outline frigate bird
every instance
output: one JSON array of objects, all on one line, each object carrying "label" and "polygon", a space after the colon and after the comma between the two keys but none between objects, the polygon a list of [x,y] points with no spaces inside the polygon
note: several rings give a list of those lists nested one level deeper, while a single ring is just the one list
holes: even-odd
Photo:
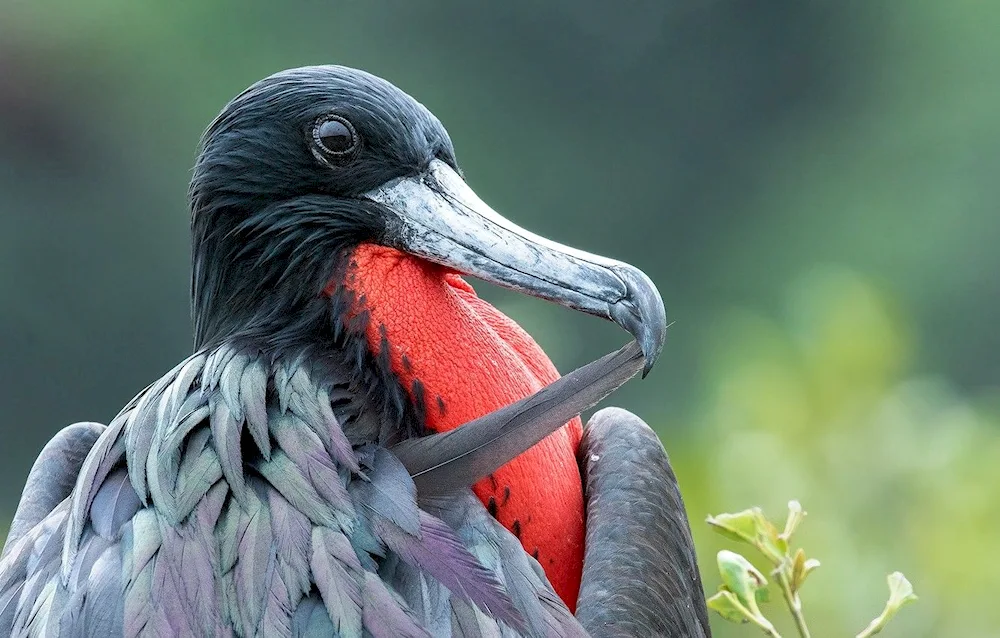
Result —
[{"label": "frigate bird", "polygon": [[[577,415],[655,361],[664,343],[665,319],[661,297],[648,277],[632,266],[559,245],[521,229],[488,207],[461,177],[450,138],[437,118],[400,88],[367,73],[335,65],[281,71],[251,86],[225,106],[203,136],[189,191],[192,217],[194,353],[140,393],[106,426],[83,422],[64,429],[46,446],[32,468],[0,562],[0,634],[42,636],[581,636],[585,635],[702,636],[710,634],[688,521],[674,475],[658,438],[638,417],[619,409],[601,409],[584,428]],[[624,348],[561,378],[546,355],[516,323],[478,297],[464,274],[611,320],[635,337]]]}]

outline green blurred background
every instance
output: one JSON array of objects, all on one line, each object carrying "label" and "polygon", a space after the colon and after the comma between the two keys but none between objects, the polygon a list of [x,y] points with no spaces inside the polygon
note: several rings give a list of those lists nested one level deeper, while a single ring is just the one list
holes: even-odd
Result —
[{"label": "green blurred background", "polygon": [[[33,456],[57,429],[76,420],[108,421],[127,400],[190,352],[186,184],[199,133],[226,101],[251,82],[285,67],[332,62],[362,67],[396,83],[426,104],[449,128],[470,183],[498,210],[547,237],[638,264],[659,284],[673,323],[664,355],[650,379],[629,384],[612,400],[639,413],[658,429],[682,481],[709,590],[718,586],[713,554],[724,545],[703,524],[704,515],[756,505],[782,519],[786,500],[798,497],[810,513],[799,540],[824,564],[805,587],[805,607],[816,636],[854,636],[883,606],[886,572],[904,570],[922,598],[890,627],[890,636],[1000,636],[997,567],[1000,563],[1000,293],[1000,179],[1000,3],[921,0],[753,3],[732,1],[622,2],[555,0],[545,3],[239,1],[142,3],[114,0],[39,2],[5,0],[0,6],[0,401],[3,408],[0,519],[9,519]],[[482,285],[478,289],[531,331],[565,371],[625,342],[614,326]],[[778,602],[764,608],[792,636]],[[756,635],[718,622],[719,637]]]}]

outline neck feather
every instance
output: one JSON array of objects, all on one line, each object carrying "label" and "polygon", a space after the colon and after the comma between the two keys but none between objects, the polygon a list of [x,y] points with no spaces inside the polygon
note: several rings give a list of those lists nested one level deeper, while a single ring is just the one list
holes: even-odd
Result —
[{"label": "neck feather", "polygon": [[236,338],[251,337],[261,343],[273,339],[282,342],[307,336],[327,312],[322,292],[331,279],[335,279],[352,247],[382,235],[384,230],[373,204],[319,195],[310,195],[268,204],[249,214],[243,208],[207,205],[194,211],[192,218],[193,264],[191,291],[196,350]]}]

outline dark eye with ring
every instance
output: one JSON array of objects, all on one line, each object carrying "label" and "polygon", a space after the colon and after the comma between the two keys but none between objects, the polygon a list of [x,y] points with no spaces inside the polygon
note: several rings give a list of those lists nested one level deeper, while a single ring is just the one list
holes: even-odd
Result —
[{"label": "dark eye with ring", "polygon": [[358,142],[358,136],[353,126],[345,119],[338,116],[329,116],[316,124],[313,133],[314,141],[321,151],[331,156],[342,157],[354,151]]}]

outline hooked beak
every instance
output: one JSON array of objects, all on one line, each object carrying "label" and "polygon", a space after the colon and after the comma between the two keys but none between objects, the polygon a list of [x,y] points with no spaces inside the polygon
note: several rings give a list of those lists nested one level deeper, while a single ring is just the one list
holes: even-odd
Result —
[{"label": "hooked beak", "polygon": [[485,204],[455,171],[443,161],[434,160],[422,175],[393,180],[370,192],[365,196],[390,211],[389,234],[393,247],[461,272],[514,290],[613,321],[634,336],[645,358],[643,376],[649,371],[662,350],[666,327],[664,306],[656,287],[644,273],[630,265],[574,249],[543,238],[513,224]]}]

